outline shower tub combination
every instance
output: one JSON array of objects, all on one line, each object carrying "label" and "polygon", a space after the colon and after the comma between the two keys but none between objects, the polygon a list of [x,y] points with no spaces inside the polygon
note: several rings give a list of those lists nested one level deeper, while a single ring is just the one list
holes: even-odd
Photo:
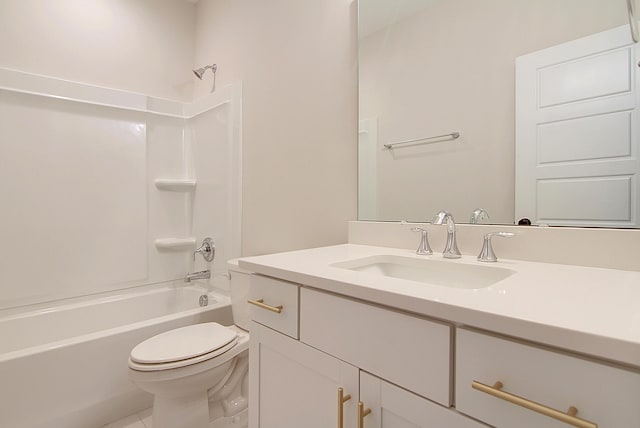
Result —
[{"label": "shower tub combination", "polygon": [[[198,286],[165,285],[129,291],[116,295],[54,306],[0,317],[0,426],[16,428],[24,427],[37,428],[51,427],[82,428],[98,427],[152,406],[152,396],[138,389],[128,380],[128,359],[131,349],[140,342],[161,332],[191,324],[214,321],[226,325],[233,324],[229,297]],[[207,300],[207,306],[199,306]]]}]

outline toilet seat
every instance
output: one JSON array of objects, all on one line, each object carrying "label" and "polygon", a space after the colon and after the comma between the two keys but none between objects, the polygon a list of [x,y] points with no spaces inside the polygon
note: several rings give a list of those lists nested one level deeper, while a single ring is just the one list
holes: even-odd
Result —
[{"label": "toilet seat", "polygon": [[140,371],[154,371],[174,369],[195,364],[212,359],[225,353],[234,347],[238,341],[238,332],[214,322],[192,325],[165,332],[144,341],[135,347],[131,352],[129,360],[129,368]]}]

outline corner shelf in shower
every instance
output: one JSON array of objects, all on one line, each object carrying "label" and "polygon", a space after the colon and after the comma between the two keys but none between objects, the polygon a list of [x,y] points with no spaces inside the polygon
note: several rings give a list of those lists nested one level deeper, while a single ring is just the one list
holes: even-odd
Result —
[{"label": "corner shelf in shower", "polygon": [[166,238],[156,239],[154,243],[158,250],[173,251],[180,251],[187,250],[195,248],[196,244],[196,238],[192,237],[187,238]]},{"label": "corner shelf in shower", "polygon": [[160,178],[155,180],[155,185],[159,190],[179,192],[191,192],[195,190],[196,184],[196,179],[164,179]]}]

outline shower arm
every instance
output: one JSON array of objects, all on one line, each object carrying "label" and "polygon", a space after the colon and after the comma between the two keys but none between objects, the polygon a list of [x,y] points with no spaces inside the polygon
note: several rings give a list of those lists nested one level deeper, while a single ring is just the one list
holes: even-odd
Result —
[{"label": "shower arm", "polygon": [[216,81],[217,64],[212,64],[214,65],[210,66],[213,73],[213,82],[212,87],[210,92],[212,93],[215,91]]}]

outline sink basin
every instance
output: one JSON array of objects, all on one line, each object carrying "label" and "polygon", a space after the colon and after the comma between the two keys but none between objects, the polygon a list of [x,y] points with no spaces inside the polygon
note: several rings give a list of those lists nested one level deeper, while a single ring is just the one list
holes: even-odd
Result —
[{"label": "sink basin", "polygon": [[420,282],[427,284],[463,289],[476,289],[488,287],[514,274],[515,271],[500,267],[473,265],[450,261],[441,261],[390,255],[380,255],[346,261],[332,264],[331,266],[374,275]]}]

